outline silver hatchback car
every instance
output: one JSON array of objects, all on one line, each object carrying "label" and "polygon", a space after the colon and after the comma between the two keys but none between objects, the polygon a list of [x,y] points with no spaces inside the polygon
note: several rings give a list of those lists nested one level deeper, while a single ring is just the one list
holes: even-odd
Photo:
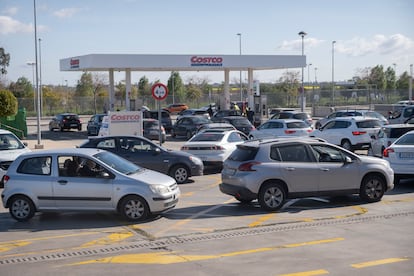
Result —
[{"label": "silver hatchback car", "polygon": [[388,162],[378,158],[366,156],[359,156],[340,147],[325,142],[320,139],[316,139],[300,137],[301,138],[281,138],[270,140],[257,140],[249,141],[237,146],[237,149],[225,160],[221,176],[223,181],[219,186],[221,192],[233,196],[241,202],[246,203],[257,199],[261,207],[266,210],[273,211],[280,209],[287,199],[315,196],[335,196],[349,194],[359,194],[363,201],[372,202],[380,201],[385,192],[393,188],[393,171]]},{"label": "silver hatchback car", "polygon": [[52,211],[114,211],[120,213],[126,220],[135,221],[145,220],[149,215],[162,212],[173,207],[177,204],[180,195],[180,191],[175,180],[166,175],[140,167],[108,151],[96,149],[73,148],[69,149],[47,150],[22,154],[12,163],[2,181],[1,186],[5,186],[1,196],[4,207],[9,209],[11,216],[18,221],[26,221],[33,217],[37,211],[43,212]]}]

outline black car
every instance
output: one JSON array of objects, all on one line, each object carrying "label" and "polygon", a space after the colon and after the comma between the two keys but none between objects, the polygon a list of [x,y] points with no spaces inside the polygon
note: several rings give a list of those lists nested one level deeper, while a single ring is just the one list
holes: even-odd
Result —
[{"label": "black car", "polygon": [[234,109],[231,109],[227,110],[219,110],[215,113],[211,119],[214,122],[222,122],[222,120],[220,120],[224,117],[233,116],[242,116],[242,112],[239,110]]},{"label": "black car", "polygon": [[178,184],[187,182],[188,178],[192,176],[198,176],[203,175],[203,162],[198,157],[184,152],[168,150],[143,137],[131,136],[106,136],[102,137],[91,137],[78,147],[83,148],[97,148],[110,151],[142,167],[160,172],[169,175],[175,179]]},{"label": "black car", "polygon": [[187,140],[191,138],[203,124],[211,123],[211,120],[208,119],[202,116],[185,116],[178,120],[177,121],[173,126],[171,130],[171,136],[174,137],[179,136],[183,136],[187,138]]},{"label": "black car", "polygon": [[[165,110],[162,110],[161,113],[161,121],[162,125],[167,133],[168,133],[171,131],[172,127],[172,122],[171,117],[169,112]],[[156,110],[153,110],[149,111],[144,111],[143,113],[143,117],[146,118],[150,118],[158,120],[159,118],[159,112]]]},{"label": "black car", "polygon": [[185,110],[184,110],[179,113],[178,114],[177,120],[178,120],[184,116],[203,116],[209,119],[210,119],[210,116],[207,110],[199,109],[187,109]]},{"label": "black car", "polygon": [[251,132],[250,131],[255,129],[255,128],[252,124],[246,117],[240,116],[229,116],[221,118],[221,122],[223,122],[228,123],[232,125],[238,130],[242,132],[246,135],[247,135]]},{"label": "black car", "polygon": [[98,135],[102,124],[103,117],[107,115],[105,114],[94,114],[89,120],[87,126],[87,135],[89,136]]},{"label": "black car", "polygon": [[65,130],[76,129],[79,131],[83,130],[82,129],[82,125],[80,119],[78,115],[73,113],[63,113],[57,115],[53,117],[49,123],[49,130],[52,131],[56,129],[60,130],[61,131]]}]

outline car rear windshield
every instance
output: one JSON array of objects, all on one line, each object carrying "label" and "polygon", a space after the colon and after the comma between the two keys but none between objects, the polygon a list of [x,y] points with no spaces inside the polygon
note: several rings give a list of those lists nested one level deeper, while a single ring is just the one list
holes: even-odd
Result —
[{"label": "car rear windshield", "polygon": [[200,133],[192,138],[191,141],[221,141],[221,140],[224,135],[223,133]]},{"label": "car rear windshield", "polygon": [[310,127],[304,122],[303,121],[299,122],[291,122],[286,124],[287,126],[287,128],[306,128]]},{"label": "car rear windshield", "polygon": [[414,126],[412,127],[394,128],[388,129],[388,130],[384,132],[386,132],[388,137],[391,138],[398,138],[404,134],[411,130],[414,130]]},{"label": "car rear windshield", "polygon": [[376,128],[381,127],[381,122],[377,120],[369,120],[365,121],[357,122],[356,124],[358,128]]},{"label": "car rear windshield", "polygon": [[228,158],[229,160],[242,162],[244,161],[253,160],[255,157],[257,153],[259,148],[257,147],[250,147],[238,145],[236,151],[235,149],[232,153]]}]

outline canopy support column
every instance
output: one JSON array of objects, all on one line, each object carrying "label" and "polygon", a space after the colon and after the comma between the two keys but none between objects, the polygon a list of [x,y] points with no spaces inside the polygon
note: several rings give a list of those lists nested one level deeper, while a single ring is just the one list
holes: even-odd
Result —
[{"label": "canopy support column", "polygon": [[114,84],[114,71],[113,69],[109,69],[109,111],[114,111],[115,106],[114,105],[114,97],[115,93]]},{"label": "canopy support column", "polygon": [[125,73],[126,85],[126,93],[125,97],[126,101],[125,103],[127,112],[128,111],[130,111],[130,106],[131,88],[131,69],[126,69]]}]

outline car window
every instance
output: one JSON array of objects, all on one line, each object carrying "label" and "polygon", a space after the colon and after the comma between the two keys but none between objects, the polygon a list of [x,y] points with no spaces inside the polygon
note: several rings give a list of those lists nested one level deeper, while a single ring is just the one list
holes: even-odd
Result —
[{"label": "car window", "polygon": [[289,145],[285,146],[279,146],[277,149],[279,152],[280,157],[282,162],[311,162],[311,160],[305,147],[305,145]]},{"label": "car window", "polygon": [[37,157],[24,159],[20,164],[17,170],[18,173],[28,174],[39,175],[50,175],[51,171],[51,157],[45,156],[41,156],[43,157]]},{"label": "car window", "polygon": [[391,128],[390,131],[390,138],[398,138],[402,136],[404,134],[411,130],[414,130],[414,127],[410,128],[409,127],[406,127],[402,128]]},{"label": "car window", "polygon": [[149,151],[154,150],[153,145],[144,140],[127,138],[121,138],[120,141],[121,148],[128,151],[133,152],[138,152]]},{"label": "car window", "polygon": [[209,133],[203,132],[193,137],[190,141],[221,141],[224,135],[223,133]]},{"label": "car window", "polygon": [[344,162],[345,158],[344,154],[339,150],[335,148],[325,145],[312,145],[312,150],[316,158],[319,162]]},{"label": "car window", "polygon": [[228,158],[229,160],[236,161],[244,161],[253,160],[255,157],[258,151],[258,148],[256,147],[250,147],[238,146],[236,150],[234,150],[230,156]]},{"label": "car window", "polygon": [[1,134],[0,137],[0,151],[3,150],[9,150],[20,149],[24,148],[24,145],[12,134],[8,134],[8,133],[6,134]]},{"label": "car window", "polygon": [[381,127],[381,125],[380,121],[376,120],[368,120],[366,121],[356,122],[357,127],[360,128],[374,128]]},{"label": "car window", "polygon": [[236,132],[232,132],[229,136],[228,138],[228,142],[237,142],[246,141],[246,137],[242,135],[241,134]]},{"label": "car window", "polygon": [[414,133],[410,133],[410,134],[405,135],[398,139],[395,143],[395,144],[400,145],[414,145]]},{"label": "car window", "polygon": [[300,122],[291,122],[287,123],[287,128],[306,128],[310,127],[304,122],[302,121]]},{"label": "car window", "polygon": [[116,146],[115,139],[111,138],[112,139],[106,139],[99,142],[96,147],[102,149],[115,149]]},{"label": "car window", "polygon": [[406,117],[412,117],[410,116],[414,115],[414,107],[409,107],[411,108],[405,108],[403,112],[403,116]]}]

